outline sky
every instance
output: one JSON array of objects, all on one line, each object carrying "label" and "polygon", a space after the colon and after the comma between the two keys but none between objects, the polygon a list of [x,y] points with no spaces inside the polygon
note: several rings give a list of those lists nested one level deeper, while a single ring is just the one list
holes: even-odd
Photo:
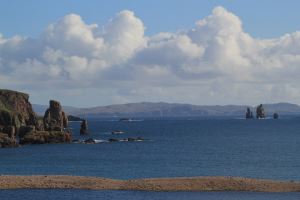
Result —
[{"label": "sky", "polygon": [[30,0],[22,1],[12,0],[8,1],[0,0],[0,87],[29,93],[31,103],[47,104],[50,98],[61,101],[63,105],[82,107],[146,101],[155,102],[189,103],[200,105],[217,105],[239,104],[256,105],[260,103],[288,102],[300,104],[300,23],[299,1],[293,0],[280,1],[262,0],[258,1],[242,0],[203,1],[193,0],[153,0],[149,1],[125,0],[88,0],[58,0],[46,1]]}]

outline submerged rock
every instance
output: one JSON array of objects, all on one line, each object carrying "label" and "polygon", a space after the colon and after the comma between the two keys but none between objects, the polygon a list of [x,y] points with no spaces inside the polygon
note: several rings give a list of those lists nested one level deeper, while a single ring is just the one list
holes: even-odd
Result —
[{"label": "submerged rock", "polygon": [[127,138],[121,139],[111,138],[107,141],[112,142],[137,142],[144,141],[146,140],[140,137],[136,137],[138,138]]},{"label": "submerged rock", "polygon": [[115,138],[111,138],[107,141],[112,142],[119,142],[120,140]]},{"label": "submerged rock", "polygon": [[256,118],[259,119],[265,118],[265,112],[262,104],[261,104],[257,107],[256,112]]},{"label": "submerged rock", "polygon": [[110,133],[115,134],[124,134],[125,132],[126,131],[119,130],[115,130]]},{"label": "submerged rock", "polygon": [[82,141],[78,139],[74,139],[73,141],[72,139],[72,143],[81,143]]},{"label": "submerged rock", "polygon": [[84,142],[82,143],[89,144],[94,144],[97,142],[92,138],[91,138],[84,140]]},{"label": "submerged rock", "polygon": [[131,142],[136,142],[142,141],[146,140],[140,137],[136,137],[138,138],[128,138],[128,141]]},{"label": "submerged rock", "polygon": [[91,138],[89,138],[84,140],[78,139],[76,139],[72,141],[72,143],[79,144],[93,144],[107,142],[109,141],[102,140],[98,140]]},{"label": "submerged rock", "polygon": [[128,122],[132,121],[132,119],[130,118],[120,118],[119,121]]}]

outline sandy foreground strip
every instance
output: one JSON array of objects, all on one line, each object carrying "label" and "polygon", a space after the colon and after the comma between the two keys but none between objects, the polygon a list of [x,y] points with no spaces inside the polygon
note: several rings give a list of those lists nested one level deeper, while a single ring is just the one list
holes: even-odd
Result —
[{"label": "sandy foreground strip", "polygon": [[201,177],[179,178],[162,178],[144,179],[122,180],[118,180],[96,177],[70,176],[40,176],[42,175],[34,176],[20,176],[0,175],[0,189],[80,189],[103,190],[130,190],[153,191],[244,191],[267,192],[300,192],[300,182],[294,182],[276,181],[260,179],[255,179],[235,177]]}]

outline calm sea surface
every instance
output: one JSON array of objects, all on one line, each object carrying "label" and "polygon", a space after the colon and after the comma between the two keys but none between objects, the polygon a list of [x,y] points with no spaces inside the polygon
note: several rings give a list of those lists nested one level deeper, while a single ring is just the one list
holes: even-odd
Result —
[{"label": "calm sea surface", "polygon": [[[300,117],[289,117],[276,120],[250,120],[221,118],[217,119],[179,119],[159,120],[147,119],[142,121],[122,122],[111,120],[89,120],[89,126],[92,138],[105,141],[110,138],[142,137],[149,140],[142,142],[120,142],[112,143],[104,142],[92,145],[80,144],[31,145],[10,149],[0,149],[0,174],[17,174],[24,175],[41,174],[98,176],[110,178],[125,179],[155,177],[215,176],[237,176],[300,181]],[[300,199],[300,195],[296,193],[282,194],[248,193],[231,192],[227,193],[204,193],[192,192],[168,193],[117,191],[53,190],[1,190],[0,199],[17,199],[21,195],[23,199],[61,199],[95,199],[99,198],[106,199],[197,199],[233,199]],[[78,136],[79,123],[74,122],[70,124],[74,131],[74,138],[84,139]],[[122,130],[127,133],[115,136],[109,133],[114,130]]]},{"label": "calm sea surface", "polygon": [[110,200],[122,200],[126,199],[133,200],[300,200],[300,193],[262,193],[240,192],[152,192],[130,191],[100,191],[78,190],[6,190],[4,191],[0,191],[1,199],[18,200],[22,199],[31,200],[70,200],[101,200],[105,199]]}]

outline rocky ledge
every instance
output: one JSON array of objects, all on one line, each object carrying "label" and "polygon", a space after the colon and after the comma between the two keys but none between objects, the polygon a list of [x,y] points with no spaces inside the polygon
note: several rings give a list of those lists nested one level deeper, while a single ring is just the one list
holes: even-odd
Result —
[{"label": "rocky ledge", "polygon": [[11,147],[15,147],[20,146],[17,143],[16,139],[9,137],[8,134],[0,133],[0,148]]},{"label": "rocky ledge", "polygon": [[27,133],[24,137],[22,137],[19,142],[21,144],[36,144],[55,143],[71,143],[72,139],[72,134],[67,132],[55,131],[35,131]]}]

